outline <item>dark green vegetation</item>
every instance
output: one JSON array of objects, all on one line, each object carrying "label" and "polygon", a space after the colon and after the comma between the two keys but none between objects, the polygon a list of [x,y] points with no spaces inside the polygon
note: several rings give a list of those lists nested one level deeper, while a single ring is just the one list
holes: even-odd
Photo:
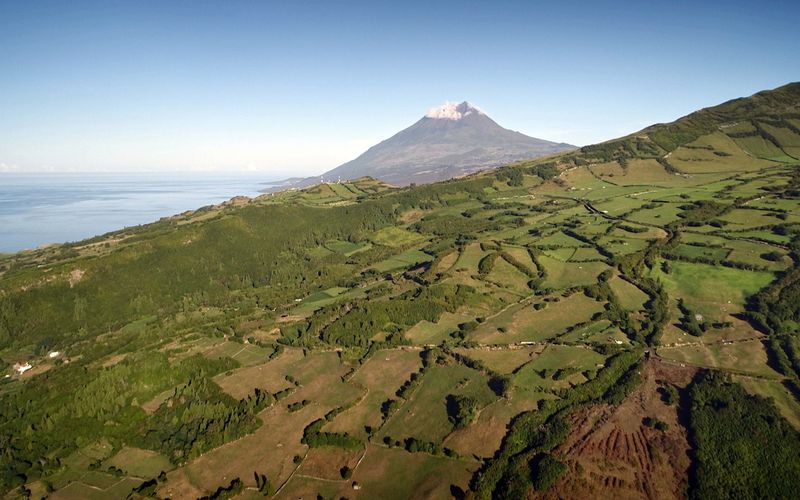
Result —
[{"label": "dark green vegetation", "polygon": [[800,489],[800,437],[795,429],[791,428],[772,405],[761,398],[748,395],[741,387],[717,373],[707,373],[691,387],[691,419],[690,428],[697,455],[697,470],[692,494],[693,498],[747,498],[757,496],[767,498],[789,497],[789,493]]},{"label": "dark green vegetation", "polygon": [[[349,496],[356,482],[366,496],[413,496],[420,488],[438,497],[462,490],[478,498],[516,498],[590,479],[565,448],[581,412],[624,405],[644,386],[642,374],[654,363],[696,366],[701,373],[687,392],[670,379],[652,385],[662,412],[637,415],[634,423],[652,448],[687,431],[682,423],[665,415],[687,412],[694,465],[688,493],[695,497],[745,496],[757,490],[776,498],[794,496],[798,466],[796,426],[800,425],[800,171],[800,85],[791,86],[701,111],[673,123],[578,151],[437,184],[399,189],[368,179],[281,193],[204,209],[85,241],[0,258],[0,366],[9,375],[0,386],[0,492],[18,496],[54,491],[67,497],[147,495],[220,498],[251,494]],[[13,365],[28,362],[33,368],[20,375]],[[732,372],[749,392],[725,377]]]}]

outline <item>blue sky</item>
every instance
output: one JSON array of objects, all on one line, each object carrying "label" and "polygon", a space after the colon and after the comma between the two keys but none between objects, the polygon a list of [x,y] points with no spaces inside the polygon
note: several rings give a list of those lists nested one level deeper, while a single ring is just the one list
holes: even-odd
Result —
[{"label": "blue sky", "polygon": [[0,171],[191,170],[262,170],[275,175],[318,173],[338,165],[419,119],[428,109],[443,102],[467,100],[479,106],[503,126],[537,137],[583,145],[626,134],[655,122],[670,121],[696,109],[800,79],[800,38],[797,34],[800,2],[687,2],[679,1],[619,2],[527,1],[403,2],[353,1],[299,2],[163,2],[0,1]]}]

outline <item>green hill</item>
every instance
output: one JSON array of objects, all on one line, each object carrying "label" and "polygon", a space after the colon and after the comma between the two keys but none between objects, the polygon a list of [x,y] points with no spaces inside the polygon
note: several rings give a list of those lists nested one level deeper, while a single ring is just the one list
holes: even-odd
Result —
[{"label": "green hill", "polygon": [[397,189],[369,178],[232,201],[88,240],[0,257],[0,365],[7,376],[0,385],[0,493],[68,498],[147,496],[193,498],[242,490],[239,499],[270,492],[282,497],[314,496],[518,498],[538,492],[556,496],[755,496],[767,484],[771,496],[792,496],[799,483],[800,373],[800,275],[797,270],[800,227],[800,83],[708,108],[623,138],[450,181]]}]

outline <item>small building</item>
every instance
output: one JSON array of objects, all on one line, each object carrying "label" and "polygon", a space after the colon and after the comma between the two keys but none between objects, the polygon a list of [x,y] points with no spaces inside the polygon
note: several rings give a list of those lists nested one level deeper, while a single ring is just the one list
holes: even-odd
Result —
[{"label": "small building", "polygon": [[49,358],[52,359],[59,357],[61,353],[59,352],[61,351],[50,351],[48,355]]},{"label": "small building", "polygon": [[28,362],[23,363],[25,364],[20,363],[16,363],[13,368],[20,375],[24,373],[32,368],[32,365]]}]

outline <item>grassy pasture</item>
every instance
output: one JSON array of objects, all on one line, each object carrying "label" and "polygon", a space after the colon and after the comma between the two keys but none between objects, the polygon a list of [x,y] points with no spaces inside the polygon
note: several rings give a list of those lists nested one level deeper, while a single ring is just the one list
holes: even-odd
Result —
[{"label": "grassy pasture", "polygon": [[635,224],[625,224],[625,226],[629,226],[639,231],[645,230],[642,232],[638,232],[626,230],[621,227],[617,227],[609,233],[610,236],[615,237],[634,239],[643,239],[648,240],[665,238],[667,234],[663,229]]},{"label": "grassy pasture", "polygon": [[[576,293],[555,303],[551,303],[544,309],[537,311],[530,305],[509,309],[510,314],[503,314],[489,320],[480,326],[471,338],[476,341],[489,344],[506,344],[524,342],[541,342],[560,335],[569,327],[582,322],[588,321],[594,314],[603,310],[603,304],[585,296],[581,293]],[[506,329],[506,333],[500,332],[500,328]]]},{"label": "grassy pasture", "polygon": [[731,251],[727,248],[708,247],[680,244],[672,251],[681,256],[691,258],[706,258],[718,260],[725,260]]},{"label": "grassy pasture", "polygon": [[574,188],[574,193],[582,193],[588,191],[601,190],[616,187],[612,183],[596,178],[587,166],[570,170],[561,174],[561,178],[571,187]]},{"label": "grassy pasture", "polygon": [[309,449],[296,473],[302,475],[330,481],[342,482],[343,486],[348,484],[349,482],[342,479],[340,471],[344,467],[354,468],[363,454],[364,450],[347,450],[339,448],[327,446],[328,447],[313,448]]},{"label": "grassy pasture", "polygon": [[[60,490],[71,483],[81,480],[89,471],[89,464],[97,460],[106,460],[113,451],[111,444],[107,440],[103,440],[91,444],[73,452],[60,461],[66,467],[52,475],[49,479],[55,488]],[[75,486],[76,489],[81,486]]]},{"label": "grassy pasture", "polygon": [[536,245],[541,246],[550,246],[550,245],[562,247],[577,247],[586,246],[585,243],[566,234],[560,231],[557,231],[536,241]]},{"label": "grassy pasture", "polygon": [[162,471],[168,471],[174,468],[167,458],[156,452],[138,448],[124,447],[112,457],[104,462],[103,467],[114,466],[124,471],[128,474],[142,478],[149,478],[156,477]]},{"label": "grassy pasture", "polygon": [[572,263],[563,262],[545,255],[539,257],[540,262],[547,271],[547,277],[545,281],[545,286],[560,289],[569,287],[590,285],[596,281],[597,276],[609,267],[603,262],[594,262]]},{"label": "grassy pasture", "polygon": [[498,285],[503,288],[523,296],[529,295],[531,291],[527,284],[531,278],[524,274],[500,256],[496,260],[491,272],[484,278],[487,281]]},{"label": "grassy pasture", "polygon": [[115,478],[116,482],[106,489],[101,489],[87,485],[81,482],[74,482],[52,493],[48,498],[59,500],[106,500],[110,498],[126,498],[133,488],[139,485],[143,481],[133,478]]},{"label": "grassy pasture", "polygon": [[442,258],[436,265],[435,272],[440,273],[445,273],[453,267],[457,261],[459,257],[459,251],[453,251],[448,254]]},{"label": "grassy pasture", "polygon": [[[774,277],[771,272],[749,271],[719,266],[676,261],[670,263],[671,271],[668,275],[664,273],[659,262],[650,272],[651,277],[662,280],[671,298],[683,298],[694,311],[714,320],[722,320],[731,314],[741,312],[745,299],[770,283]],[[696,279],[701,275],[703,279]]]},{"label": "grassy pasture", "polygon": [[663,226],[679,219],[678,214],[682,212],[679,204],[673,203],[664,203],[658,207],[650,209],[642,209],[626,215],[626,219],[636,222],[646,224]]},{"label": "grassy pasture", "polygon": [[434,259],[433,257],[419,250],[413,249],[401,253],[395,256],[375,264],[372,267],[380,272],[385,272],[403,268],[407,268],[423,262],[428,262]]},{"label": "grassy pasture", "polygon": [[444,445],[454,450],[464,457],[476,456],[483,458],[490,458],[500,446],[508,425],[512,418],[525,411],[535,410],[539,400],[543,399],[545,395],[526,391],[519,394],[514,394],[511,399],[500,399],[483,409],[474,423],[465,428],[454,431],[444,440]]},{"label": "grassy pasture", "polygon": [[[305,476],[295,475],[274,498],[280,499],[290,499],[295,500],[309,498],[343,498],[348,494],[352,494],[353,490],[350,482],[338,481],[332,481]],[[245,491],[236,500],[260,500],[265,498],[255,491]]]},{"label": "grassy pasture", "polygon": [[609,198],[633,195],[642,191],[642,186],[634,185],[628,186],[601,186],[601,188],[588,191],[581,197],[587,200],[594,201],[604,200]]},{"label": "grassy pasture", "polygon": [[760,379],[740,376],[734,376],[734,380],[740,384],[748,393],[766,398],[771,399],[785,419],[796,429],[800,430],[800,405],[784,385],[777,381]]},{"label": "grassy pasture", "polygon": [[535,273],[537,270],[535,263],[531,260],[530,255],[527,249],[523,247],[511,246],[507,245],[503,247],[503,250],[513,257],[515,260],[523,265],[528,269]]},{"label": "grassy pasture", "polygon": [[726,228],[735,230],[742,229],[766,226],[777,224],[783,222],[777,218],[775,213],[771,212],[753,209],[740,209],[736,208],[720,217],[720,219],[730,223]]},{"label": "grassy pasture", "polygon": [[352,255],[358,252],[366,250],[370,248],[371,244],[367,242],[355,243],[339,240],[333,240],[325,243],[325,247],[330,251],[348,256]]},{"label": "grassy pasture", "polygon": [[371,241],[376,244],[393,247],[400,247],[419,242],[424,239],[420,234],[395,226],[389,226],[378,231],[371,237]]},{"label": "grassy pasture", "polygon": [[733,324],[729,327],[717,329],[715,328],[708,329],[701,337],[693,337],[680,328],[678,321],[681,314],[674,305],[671,308],[671,316],[670,321],[664,328],[661,338],[661,345],[668,346],[675,346],[690,343],[697,343],[710,344],[723,342],[756,339],[762,338],[764,336],[752,328],[750,324],[745,321],[732,316],[728,316],[728,320]]},{"label": "grassy pasture", "polygon": [[575,254],[578,248],[563,247],[565,248],[548,249],[543,251],[544,254],[548,256],[563,262],[569,261]]},{"label": "grassy pasture", "polygon": [[537,370],[548,369],[573,368],[584,370],[589,370],[597,368],[597,365],[604,363],[605,357],[593,350],[588,348],[577,346],[570,346],[553,344],[548,346],[530,363],[522,369],[532,368]]},{"label": "grassy pasture", "polygon": [[693,186],[705,181],[702,177],[682,175],[668,172],[665,168],[654,159],[634,159],[628,161],[625,170],[616,162],[602,164],[591,167],[594,171],[608,181],[621,186],[639,186],[646,187],[657,186]]},{"label": "grassy pasture", "polygon": [[535,345],[516,348],[504,348],[500,349],[480,348],[456,348],[457,352],[472,359],[479,360],[490,369],[500,373],[509,374],[524,364],[529,362],[545,349],[544,345]]},{"label": "grassy pasture", "polygon": [[367,450],[366,457],[355,472],[352,479],[358,482],[362,489],[358,493],[360,498],[402,499],[413,498],[450,498],[450,486],[454,484],[466,492],[471,476],[479,466],[478,462],[457,460],[431,456],[424,453],[409,453],[401,449],[390,449],[375,445],[370,445]]},{"label": "grassy pasture", "polygon": [[334,252],[328,249],[323,246],[319,246],[310,249],[307,251],[307,255],[315,259],[321,259],[333,254]]},{"label": "grassy pasture", "polygon": [[205,356],[212,359],[216,358],[227,357],[234,359],[244,366],[251,366],[266,362],[273,351],[272,349],[262,347],[252,344],[245,344],[231,341],[227,341],[219,344],[204,352]]},{"label": "grassy pasture", "polygon": [[748,231],[726,232],[725,234],[731,237],[738,238],[745,238],[761,240],[782,245],[787,245],[791,240],[791,236],[787,235],[782,235],[776,234],[769,230],[750,230]]},{"label": "grassy pasture", "polygon": [[597,215],[588,214],[581,217],[581,221],[582,225],[575,229],[575,231],[585,236],[590,237],[597,235],[604,234],[611,224],[609,221]]},{"label": "grassy pasture", "polygon": [[181,497],[186,495],[170,494],[170,491],[190,491],[195,497],[203,496],[193,492],[212,492],[220,485],[219,477],[231,478],[240,477],[246,486],[255,486],[253,471],[265,474],[277,485],[285,481],[296,467],[292,459],[294,455],[304,456],[308,448],[300,442],[305,427],[316,419],[321,417],[330,409],[316,404],[310,404],[290,414],[285,405],[279,404],[266,410],[260,414],[263,424],[256,432],[217,448],[188,463],[187,465],[168,474],[168,482],[159,488],[160,496]]},{"label": "grassy pasture", "polygon": [[782,162],[792,162],[794,158],[787,156],[785,152],[759,135],[750,137],[735,138],[734,141],[743,149],[749,152],[754,156],[767,160]]},{"label": "grassy pasture", "polygon": [[778,379],[780,375],[767,365],[767,355],[763,344],[758,340],[751,340],[724,344],[720,343],[707,345],[700,343],[676,347],[662,347],[657,350],[658,355],[663,358],[699,366],[717,368],[728,370],[735,372],[749,374]]},{"label": "grassy pasture", "polygon": [[436,323],[432,323],[425,320],[418,323],[405,332],[404,336],[416,345],[437,344],[449,338],[449,334],[457,330],[459,324],[469,321],[474,318],[470,316],[444,312]]},{"label": "grassy pasture", "polygon": [[625,238],[604,236],[599,239],[599,244],[615,255],[625,255],[642,250],[647,247],[647,241],[641,239]]},{"label": "grassy pasture", "polygon": [[[742,172],[758,170],[773,164],[749,155],[747,149],[739,139],[732,139],[721,131],[701,137],[684,147],[677,148],[668,158],[671,164],[683,172],[692,173],[733,172]],[[714,153],[721,152],[723,156]]]},{"label": "grassy pasture", "polygon": [[578,328],[559,338],[563,342],[586,343],[613,343],[620,342],[624,344],[630,344],[629,340],[619,328],[614,326],[607,320],[599,320],[582,327]]},{"label": "grassy pasture", "polygon": [[364,426],[378,427],[382,420],[380,411],[382,403],[388,399],[397,399],[395,393],[413,372],[418,371],[421,366],[421,359],[418,351],[409,351],[398,349],[394,350],[381,351],[372,356],[356,373],[350,380],[351,384],[362,387],[366,390],[366,395],[353,407],[340,414],[331,422],[325,426],[324,430],[331,432],[347,432],[359,438],[366,439],[367,435]]},{"label": "grassy pasture", "polygon": [[748,206],[757,208],[777,210],[783,210],[796,215],[800,210],[795,200],[783,199],[767,196],[767,197],[749,202]]},{"label": "grassy pasture", "polygon": [[680,235],[680,241],[687,244],[694,243],[707,244],[717,246],[727,246],[734,241],[723,237],[695,232],[693,227],[691,231],[682,229]]},{"label": "grassy pasture", "polygon": [[302,353],[297,350],[292,349],[283,354],[280,358],[261,365],[239,368],[227,374],[221,374],[215,377],[215,382],[227,393],[237,399],[241,399],[250,395],[258,388],[273,393],[292,387],[291,383],[285,380],[285,375],[290,364],[302,360]]},{"label": "grassy pasture", "polygon": [[120,481],[120,478],[108,473],[98,470],[86,472],[81,478],[80,482],[89,486],[103,490],[105,490],[111,487],[115,484]]},{"label": "grassy pasture", "polygon": [[760,256],[773,252],[777,252],[786,256],[786,251],[766,244],[749,241],[735,240],[730,240],[725,243],[732,250],[726,259],[736,262],[740,262],[760,266],[764,266],[772,270],[780,270],[784,269],[792,263],[788,256],[779,261],[770,261]]},{"label": "grassy pasture", "polygon": [[[299,442],[306,426],[335,407],[351,402],[359,397],[363,391],[340,380],[347,370],[339,361],[337,354],[333,352],[323,352],[309,355],[284,366],[279,376],[291,375],[301,383],[300,387],[288,397],[261,412],[259,416],[263,424],[253,433],[214,449],[193,460],[183,467],[168,474],[169,481],[161,489],[166,490],[171,488],[205,492],[213,491],[218,486],[220,476],[229,478],[240,477],[247,486],[254,486],[253,470],[266,474],[273,482],[282,483],[296,467],[292,460],[295,454],[303,456],[308,448]],[[312,402],[293,412],[287,410],[287,405],[306,399]]]},{"label": "grassy pasture", "polygon": [[637,287],[629,282],[619,277],[614,277],[609,281],[609,285],[619,300],[620,304],[626,309],[630,311],[638,311],[642,309],[645,303],[650,297]]},{"label": "grassy pasture", "polygon": [[586,382],[586,378],[579,372],[574,373],[560,380],[554,380],[551,375],[544,379],[538,372],[542,370],[556,370],[564,368],[575,368],[579,370],[594,370],[599,365],[604,363],[605,357],[590,349],[576,346],[549,345],[536,359],[522,367],[514,376],[514,385],[526,390],[537,390],[544,389],[548,390],[566,388]]},{"label": "grassy pasture", "polygon": [[455,270],[465,270],[471,273],[477,273],[478,262],[488,253],[480,249],[480,243],[471,243],[465,247],[464,251],[462,251],[457,260],[454,267]]},{"label": "grassy pasture", "polygon": [[640,208],[646,202],[637,198],[630,196],[623,196],[621,197],[616,197],[608,200],[604,200],[593,204],[597,209],[606,212],[610,215],[617,217],[622,215],[632,210]]},{"label": "grassy pasture", "polygon": [[594,248],[586,247],[581,247],[576,249],[573,254],[568,260],[571,262],[581,262],[592,261],[605,260],[605,257],[601,254]]},{"label": "grassy pasture", "polygon": [[547,377],[543,377],[532,368],[527,365],[515,374],[514,381],[518,388],[525,389],[521,392],[531,392],[565,389],[579,385],[588,380],[580,373],[573,373],[559,380],[555,380],[551,375]]},{"label": "grassy pasture", "polygon": [[446,395],[451,394],[470,395],[478,400],[481,406],[486,406],[497,398],[488,386],[488,378],[483,374],[459,364],[453,363],[446,366],[437,365],[430,368],[423,377],[422,381],[411,397],[410,401],[400,408],[387,422],[377,437],[390,436],[394,439],[402,439],[409,437],[440,443],[452,430],[452,424],[449,420],[446,409]]},{"label": "grassy pasture", "polygon": [[363,297],[366,293],[366,289],[361,287],[350,289],[342,287],[333,287],[313,294],[306,297],[295,307],[291,310],[290,315],[295,315],[304,316],[313,312],[327,305],[343,299],[351,299]]},{"label": "grassy pasture", "polygon": [[346,186],[342,184],[329,184],[328,186],[334,194],[343,198],[353,198],[356,194]]}]

